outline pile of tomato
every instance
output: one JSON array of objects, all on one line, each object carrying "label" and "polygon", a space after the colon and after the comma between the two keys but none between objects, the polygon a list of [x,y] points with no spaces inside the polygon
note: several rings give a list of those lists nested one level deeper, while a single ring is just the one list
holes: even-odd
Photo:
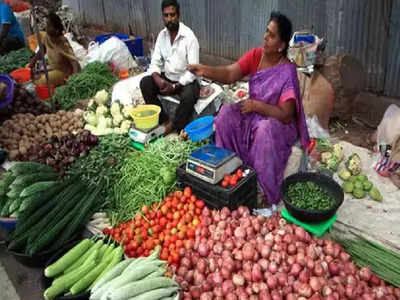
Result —
[{"label": "pile of tomato", "polygon": [[134,218],[111,229],[104,229],[103,233],[110,236],[113,240],[123,244],[125,254],[129,257],[133,257],[148,256],[157,245],[161,245],[160,258],[166,261],[171,265],[178,267],[180,257],[184,249],[190,249],[193,247],[196,230],[201,224],[201,216],[205,203],[194,195],[190,187],[186,187],[183,191],[175,191],[166,196],[161,203],[154,203],[151,207],[147,206],[143,206],[140,213],[139,211]]},{"label": "pile of tomato", "polygon": [[227,188],[233,187],[237,185],[243,177],[243,170],[240,168],[238,168],[235,173],[229,174],[225,174],[223,179],[220,184],[221,184],[222,187]]}]

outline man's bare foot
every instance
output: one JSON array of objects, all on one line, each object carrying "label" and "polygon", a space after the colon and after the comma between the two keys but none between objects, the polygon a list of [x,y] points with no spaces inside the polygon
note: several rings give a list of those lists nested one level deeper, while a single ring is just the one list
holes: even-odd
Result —
[{"label": "man's bare foot", "polygon": [[163,125],[165,128],[164,136],[166,136],[170,134],[173,130],[173,125],[172,121],[168,120],[170,121],[165,122]]}]

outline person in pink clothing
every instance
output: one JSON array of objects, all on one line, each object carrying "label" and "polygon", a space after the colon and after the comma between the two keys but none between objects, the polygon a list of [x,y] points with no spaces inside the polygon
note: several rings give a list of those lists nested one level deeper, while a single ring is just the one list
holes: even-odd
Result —
[{"label": "person in pink clothing", "polygon": [[238,104],[224,105],[215,119],[216,137],[217,146],[236,152],[245,163],[255,169],[266,200],[268,204],[277,204],[280,200],[280,186],[283,180],[284,171],[293,145],[299,140],[304,148],[308,148],[309,138],[302,102],[300,96],[299,84],[297,75],[296,66],[289,62],[286,57],[289,42],[292,32],[292,26],[290,20],[285,16],[277,12],[273,12],[264,35],[263,46],[253,49],[248,52],[234,64],[222,67],[216,67],[201,65],[191,65],[187,68],[198,76],[203,76],[224,83],[232,83],[249,75],[249,98]]}]

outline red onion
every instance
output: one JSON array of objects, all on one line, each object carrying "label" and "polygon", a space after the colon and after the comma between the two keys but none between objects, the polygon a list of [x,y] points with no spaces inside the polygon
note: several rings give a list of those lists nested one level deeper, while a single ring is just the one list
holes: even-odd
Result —
[{"label": "red onion", "polygon": [[287,259],[287,263],[290,267],[291,266],[296,262],[296,257],[294,256],[288,256]]},{"label": "red onion", "polygon": [[244,280],[245,280],[243,276],[239,274],[234,274],[232,278],[233,283],[238,286],[243,286],[244,284]]},{"label": "red onion", "polygon": [[213,279],[213,283],[216,285],[222,284],[223,280],[223,278],[220,272],[218,272],[218,271],[214,273],[212,279]]},{"label": "red onion", "polygon": [[371,277],[369,281],[372,286],[379,286],[380,282],[380,281],[379,277],[374,274],[371,274]]},{"label": "red onion", "polygon": [[303,242],[306,241],[306,231],[302,228],[297,226],[295,230],[295,235],[298,240]]},{"label": "red onion", "polygon": [[287,248],[287,252],[289,255],[293,255],[296,254],[297,250],[296,246],[293,244],[289,244]]},{"label": "red onion", "polygon": [[191,260],[187,257],[184,256],[180,261],[180,265],[186,267],[188,269],[190,269],[192,265],[191,262]]},{"label": "red onion", "polygon": [[268,268],[268,264],[269,266],[268,260],[267,260],[264,258],[263,258],[259,260],[258,263],[260,266],[262,270],[262,271],[266,271]]},{"label": "red onion", "polygon": [[306,264],[305,254],[300,252],[298,254],[297,252],[296,261],[297,263],[302,266],[305,266]]},{"label": "red onion", "polygon": [[371,277],[372,274],[370,269],[365,267],[364,267],[360,269],[359,274],[360,278],[365,281],[369,281]]},{"label": "red onion", "polygon": [[302,283],[300,286],[298,291],[299,295],[306,297],[310,297],[312,294],[312,290],[310,286],[306,283]]},{"label": "red onion", "polygon": [[261,249],[261,256],[264,258],[268,258],[271,252],[271,248],[269,246],[265,245],[263,245]]},{"label": "red onion", "polygon": [[329,272],[331,275],[332,276],[338,275],[340,271],[339,266],[339,265],[338,261],[334,260],[330,262],[329,262],[328,266]]},{"label": "red onion", "polygon": [[306,268],[302,270],[299,275],[299,281],[303,283],[308,283],[308,282],[310,279],[311,274],[310,271]]},{"label": "red onion", "polygon": [[254,264],[252,270],[252,280],[253,282],[257,282],[262,280],[262,276],[261,269],[260,265],[256,264]]},{"label": "red onion", "polygon": [[254,282],[251,284],[252,290],[255,294],[258,294],[260,291],[259,283],[258,282]]},{"label": "red onion", "polygon": [[208,256],[209,252],[209,246],[206,244],[200,243],[198,249],[198,253],[203,257],[204,257]]},{"label": "red onion", "polygon": [[339,257],[342,262],[346,262],[350,260],[350,255],[347,253],[343,251],[341,251],[339,255]]},{"label": "red onion", "polygon": [[241,227],[239,227],[235,229],[234,234],[236,238],[245,238],[246,236],[246,231]]},{"label": "red onion", "polygon": [[250,282],[252,279],[252,275],[251,270],[244,270],[243,273],[243,277],[244,277],[246,281]]},{"label": "red onion", "polygon": [[302,267],[297,263],[293,264],[292,266],[289,274],[294,276],[297,277],[302,269]]},{"label": "red onion", "polygon": [[348,274],[355,275],[357,271],[357,268],[353,262],[348,262],[344,264],[344,270],[345,274],[350,275]]},{"label": "red onion", "polygon": [[318,277],[323,276],[324,272],[324,270],[322,266],[321,262],[317,262],[315,265],[314,269],[313,271],[314,275]]},{"label": "red onion", "polygon": [[204,259],[200,259],[197,261],[196,268],[200,273],[205,274],[207,268],[207,264],[205,260]]},{"label": "red onion", "polygon": [[195,285],[199,285],[203,283],[205,279],[204,275],[197,270],[195,270],[193,275],[194,277],[194,283]]},{"label": "red onion", "polygon": [[277,283],[277,280],[275,276],[269,276],[267,279],[266,284],[267,282],[268,287],[272,290],[276,289],[278,281]]},{"label": "red onion", "polygon": [[277,272],[278,268],[276,263],[274,262],[270,262],[269,267],[268,265],[268,270],[273,274],[275,274]]},{"label": "red onion", "polygon": [[332,294],[332,289],[328,286],[326,285],[322,287],[322,295],[324,296],[328,296]]},{"label": "red onion", "polygon": [[217,242],[214,244],[213,251],[213,252],[217,254],[221,254],[223,250],[223,244],[221,242]]},{"label": "red onion", "polygon": [[289,293],[288,295],[287,293],[285,300],[298,300],[298,299],[297,295],[293,294],[294,293]]},{"label": "red onion", "polygon": [[225,297],[226,300],[236,300],[238,299],[236,295],[236,293],[235,295],[232,291],[231,293],[228,293]]},{"label": "red onion", "polygon": [[310,286],[314,292],[318,292],[320,291],[322,287],[321,288],[321,283],[318,277],[311,277],[309,282]]},{"label": "red onion", "polygon": [[224,244],[224,248],[231,251],[234,249],[234,244],[232,240],[233,239],[228,238],[225,242]]},{"label": "red onion", "polygon": [[242,251],[243,252],[243,256],[244,260],[252,260],[254,256],[254,250],[255,252],[253,245],[249,243],[245,243],[247,244],[244,244]]},{"label": "red onion", "polygon": [[280,272],[276,274],[276,277],[279,285],[283,287],[284,286],[288,284],[288,277],[287,273],[284,273]]},{"label": "red onion", "polygon": [[316,293],[312,295],[310,299],[311,300],[323,300],[323,298],[318,294]]},{"label": "red onion", "polygon": [[188,271],[188,268],[182,265],[178,268],[177,275],[178,275],[182,277],[184,277]]},{"label": "red onion", "polygon": [[243,259],[243,255],[242,251],[236,248],[233,252],[234,258],[236,260],[242,261]]},{"label": "red onion", "polygon": [[283,300],[283,299],[279,292],[275,290],[272,290],[271,292],[271,296],[272,300]]},{"label": "red onion", "polygon": [[227,295],[229,293],[233,292],[235,288],[235,287],[232,281],[230,280],[225,280],[222,284],[222,291],[223,295]]},{"label": "red onion", "polygon": [[189,291],[190,295],[195,299],[199,299],[201,294],[201,292],[200,287],[196,286],[190,286]]}]

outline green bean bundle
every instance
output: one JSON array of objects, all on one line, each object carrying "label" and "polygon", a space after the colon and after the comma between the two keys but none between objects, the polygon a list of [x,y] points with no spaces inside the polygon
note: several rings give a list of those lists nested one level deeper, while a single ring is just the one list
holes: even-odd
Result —
[{"label": "green bean bundle", "polygon": [[182,141],[178,139],[169,140],[161,139],[156,142],[151,144],[141,152],[137,152],[129,153],[124,161],[119,182],[114,187],[116,204],[114,219],[119,222],[129,220],[144,205],[150,205],[156,202],[161,202],[164,196],[176,187],[176,168],[185,161],[190,153],[199,147],[199,145],[189,141]]}]

